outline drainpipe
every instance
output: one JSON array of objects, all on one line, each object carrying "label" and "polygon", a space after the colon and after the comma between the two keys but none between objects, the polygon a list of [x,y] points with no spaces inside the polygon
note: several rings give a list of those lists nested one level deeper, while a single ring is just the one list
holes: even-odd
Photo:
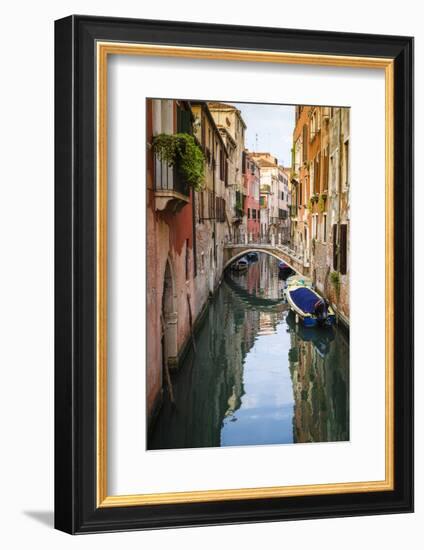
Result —
[{"label": "drainpipe", "polygon": [[342,159],[343,145],[342,122],[342,109],[340,106],[339,111],[339,164],[338,193],[338,210],[337,233],[337,244],[336,253],[337,263],[336,265],[338,273],[340,270],[340,239],[341,205],[341,196],[342,174]]},{"label": "drainpipe", "polygon": [[[340,242],[341,208],[341,196],[342,174],[342,159],[343,145],[342,122],[342,109],[340,106],[339,111],[339,164],[338,171],[339,175],[338,182],[338,203],[337,236],[337,240],[336,257],[337,261],[336,265],[337,271],[340,277]],[[339,319],[340,295],[340,286],[336,296],[337,304],[336,321],[338,325]]]}]

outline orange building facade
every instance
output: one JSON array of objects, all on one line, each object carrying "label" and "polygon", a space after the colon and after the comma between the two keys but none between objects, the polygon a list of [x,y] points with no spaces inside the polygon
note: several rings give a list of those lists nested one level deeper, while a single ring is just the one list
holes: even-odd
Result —
[{"label": "orange building facade", "polygon": [[311,106],[296,106],[295,126],[293,137],[291,183],[292,198],[291,217],[291,247],[303,264],[305,274],[310,276],[318,291],[330,300],[342,319],[347,325],[349,321],[349,226],[350,204],[349,165],[349,109]]}]

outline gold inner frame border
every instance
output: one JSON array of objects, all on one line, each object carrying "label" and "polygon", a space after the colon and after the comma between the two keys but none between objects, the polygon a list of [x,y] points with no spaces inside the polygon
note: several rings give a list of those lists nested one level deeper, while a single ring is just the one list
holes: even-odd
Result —
[{"label": "gold inner frame border", "polygon": [[[97,276],[96,316],[97,324],[96,347],[96,376],[97,386],[96,435],[97,507],[112,507],[221,501],[231,500],[286,497],[382,491],[394,490],[394,155],[394,59],[380,58],[311,54],[157,45],[137,43],[111,42],[97,41],[96,46],[97,80],[96,98],[97,104],[96,120],[97,140],[96,160],[97,216],[96,230],[97,236],[96,272]],[[385,480],[373,481],[230,489],[161,493],[119,495],[109,496],[107,492],[107,63],[109,55],[128,55],[203,59],[341,67],[381,69],[385,71],[385,261],[386,270],[385,291],[386,308],[385,323]]]}]

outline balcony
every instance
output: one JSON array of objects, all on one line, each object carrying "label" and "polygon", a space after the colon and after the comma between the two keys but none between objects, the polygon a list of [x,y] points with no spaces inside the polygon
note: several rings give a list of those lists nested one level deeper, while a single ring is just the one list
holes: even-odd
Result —
[{"label": "balcony", "polygon": [[240,223],[243,221],[243,217],[245,214],[245,196],[242,192],[238,191],[236,191],[236,203],[234,208],[234,212],[232,222],[235,223]]},{"label": "balcony", "polygon": [[156,158],[155,161],[155,176],[154,180],[155,188],[155,204],[156,210],[163,211],[167,210],[174,213],[178,212],[190,201],[190,188],[180,172],[177,166],[169,167],[167,163]]}]

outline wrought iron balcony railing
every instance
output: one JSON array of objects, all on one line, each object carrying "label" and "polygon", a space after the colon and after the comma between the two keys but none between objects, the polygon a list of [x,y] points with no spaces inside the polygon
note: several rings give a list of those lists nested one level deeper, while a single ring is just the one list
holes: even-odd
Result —
[{"label": "wrought iron balcony railing", "polygon": [[155,161],[155,191],[174,191],[188,197],[190,194],[190,188],[178,168],[178,166],[171,167],[170,168],[166,162],[156,158]]},{"label": "wrought iron balcony railing", "polygon": [[162,210],[169,209],[176,212],[189,202],[190,192],[190,186],[182,175],[177,166],[171,167],[165,162],[156,157],[154,165],[154,187],[156,199],[156,210]]}]

